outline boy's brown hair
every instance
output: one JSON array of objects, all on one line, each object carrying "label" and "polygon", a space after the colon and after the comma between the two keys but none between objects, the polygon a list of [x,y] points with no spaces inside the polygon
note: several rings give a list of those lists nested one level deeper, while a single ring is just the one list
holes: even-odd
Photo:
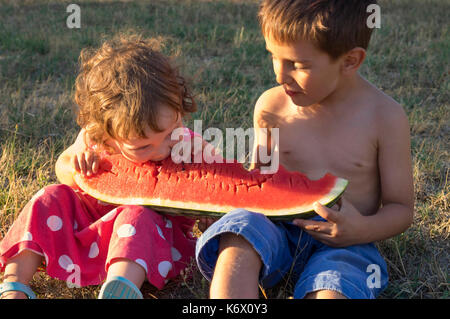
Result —
[{"label": "boy's brown hair", "polygon": [[258,15],[263,35],[281,43],[293,43],[301,39],[310,41],[320,49],[329,54],[332,59],[336,59],[344,53],[356,47],[361,47],[367,50],[372,31],[367,25],[367,18],[371,14],[367,12],[367,7],[371,4],[376,4],[376,0],[263,0]]},{"label": "boy's brown hair", "polygon": [[86,129],[92,142],[108,148],[104,143],[108,137],[126,139],[133,135],[144,138],[146,124],[154,131],[160,132],[161,128],[157,125],[158,107],[170,107],[182,117],[196,111],[196,103],[186,87],[184,79],[172,64],[169,58],[160,52],[162,42],[158,39],[145,39],[137,35],[129,36],[122,35],[105,42],[96,50],[83,49],[80,58],[81,69],[75,83],[75,101],[78,107],[77,121],[80,126]]}]

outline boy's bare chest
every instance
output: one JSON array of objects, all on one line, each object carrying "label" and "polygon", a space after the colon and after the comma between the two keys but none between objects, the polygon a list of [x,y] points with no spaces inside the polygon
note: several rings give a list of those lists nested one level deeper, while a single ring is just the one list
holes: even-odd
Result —
[{"label": "boy's bare chest", "polygon": [[338,119],[324,125],[306,121],[295,121],[286,123],[279,128],[279,149],[280,163],[290,170],[300,171],[305,174],[311,179],[317,179],[328,173],[347,179],[349,183],[346,192],[346,198],[351,201],[362,214],[367,215],[374,213],[379,208],[379,178],[376,131],[370,118],[366,121],[342,121]]},{"label": "boy's bare chest", "polygon": [[362,123],[342,127],[337,123],[326,125],[311,125],[294,121],[281,127],[279,132],[280,140],[279,150],[280,162],[290,170],[297,170],[303,172],[313,179],[319,178],[327,172],[350,179],[360,177],[361,175],[374,174],[377,165],[376,144],[371,129]]}]

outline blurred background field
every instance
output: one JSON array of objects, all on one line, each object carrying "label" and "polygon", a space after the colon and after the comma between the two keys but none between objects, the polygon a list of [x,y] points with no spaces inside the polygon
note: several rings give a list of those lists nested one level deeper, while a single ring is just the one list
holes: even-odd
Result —
[{"label": "blurred background field", "polygon": [[[73,114],[73,85],[78,67],[77,61],[81,48],[96,45],[118,33],[140,33],[149,37],[159,36],[165,41],[165,53],[175,56],[182,71],[189,79],[200,109],[187,124],[191,127],[193,119],[203,119],[203,128],[252,127],[253,105],[260,94],[276,84],[269,59],[256,19],[258,1],[219,0],[153,1],[75,1],[81,8],[81,29],[68,29],[66,7],[74,1],[0,1],[0,238],[4,236],[17,215],[34,193],[46,185],[57,182],[54,170],[55,161],[60,153],[73,142],[78,130]],[[404,233],[377,244],[389,265],[390,285],[379,298],[449,298],[450,231],[449,196],[450,141],[449,74],[450,35],[448,20],[449,2],[445,0],[380,1],[382,24],[374,33],[367,58],[360,72],[369,80],[403,105],[410,120],[416,201],[414,225]],[[208,298],[208,285],[192,262],[186,275],[159,291],[146,283],[142,289],[146,298]],[[40,272],[32,282],[32,288],[40,298],[96,298],[99,287],[68,289],[65,283],[54,280]],[[283,282],[276,287],[261,292],[261,298],[286,298],[292,295],[292,285]]]}]

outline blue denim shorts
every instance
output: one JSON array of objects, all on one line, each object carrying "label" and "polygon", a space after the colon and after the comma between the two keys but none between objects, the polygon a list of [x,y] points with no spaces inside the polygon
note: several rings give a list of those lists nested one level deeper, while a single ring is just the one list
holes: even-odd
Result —
[{"label": "blue denim shorts", "polygon": [[[387,285],[388,281],[387,267],[384,260],[373,243],[337,248],[328,246],[316,240],[300,228],[290,222],[272,222],[262,214],[250,212],[239,208],[225,215],[207,229],[197,241],[196,250],[196,259],[198,267],[205,278],[211,280],[217,259],[220,235],[229,232],[243,236],[254,248],[261,258],[263,264],[260,274],[260,284],[265,288],[271,288],[286,276],[295,283],[294,298],[304,298],[308,293],[320,290],[331,290],[336,291],[351,299],[367,299],[376,298]],[[315,216],[314,220],[325,220],[319,216]]]}]

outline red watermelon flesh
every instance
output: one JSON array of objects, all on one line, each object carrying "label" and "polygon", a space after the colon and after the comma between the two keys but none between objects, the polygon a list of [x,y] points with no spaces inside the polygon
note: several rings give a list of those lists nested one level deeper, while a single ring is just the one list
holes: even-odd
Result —
[{"label": "red watermelon flesh", "polygon": [[248,171],[239,163],[184,163],[176,164],[169,158],[159,162],[148,162],[141,164],[136,164],[127,160],[120,155],[112,155],[101,158],[99,171],[95,176],[87,177],[77,173],[74,178],[79,187],[87,193],[102,201],[122,205],[142,205],[153,206],[158,210],[174,213],[205,215],[221,215],[237,208],[244,208],[251,211],[262,213],[269,217],[276,218],[310,217],[313,210],[312,205],[316,200],[325,205],[331,205],[341,196],[347,185],[347,180],[328,174],[317,180],[310,180],[301,173],[288,171],[280,165],[278,172],[274,174],[260,174],[258,169]]}]

